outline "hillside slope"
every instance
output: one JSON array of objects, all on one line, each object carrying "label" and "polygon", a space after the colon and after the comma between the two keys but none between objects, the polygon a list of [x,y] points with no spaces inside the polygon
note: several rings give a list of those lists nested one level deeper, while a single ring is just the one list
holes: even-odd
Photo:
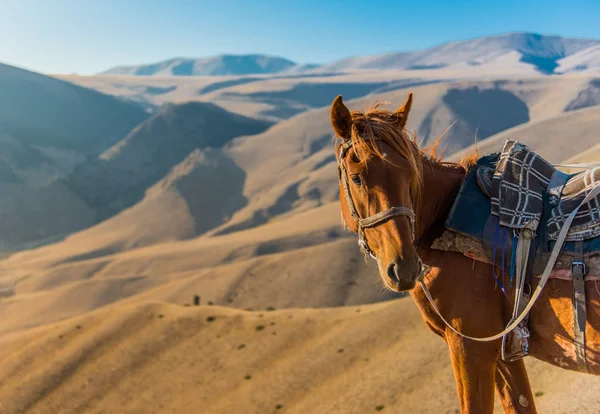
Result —
[{"label": "hillside slope", "polygon": [[559,61],[559,66],[556,71],[559,73],[583,73],[595,75],[600,74],[600,45],[596,44],[564,58]]},{"label": "hillside slope", "polygon": [[[0,207],[0,229],[2,233],[0,240],[9,249],[54,238],[59,238],[99,222],[140,201],[144,196],[146,189],[158,182],[175,166],[184,160],[196,149],[220,148],[236,136],[261,132],[266,129],[271,123],[252,119],[228,112],[214,105],[206,103],[190,103],[166,107],[136,127],[126,136],[104,152],[99,158],[89,157],[87,162],[76,166],[68,176],[58,179],[35,191],[15,191]],[[234,198],[236,206],[244,201],[239,197],[235,198],[243,181],[243,173],[229,162],[236,181],[234,186],[222,189],[226,195]]]},{"label": "hillside slope", "polygon": [[[529,146],[550,162],[557,163],[562,162],[593,147],[598,144],[598,133],[600,126],[600,106],[594,106],[588,108],[572,111],[552,118],[526,124],[509,129],[482,141],[477,144],[481,154],[487,154],[500,151],[507,139],[518,140]],[[458,160],[462,154],[471,151],[473,147],[468,147],[463,151],[454,155],[449,159]]]},{"label": "hillside slope", "polygon": [[84,162],[86,157],[96,155],[114,144],[148,116],[140,106],[124,102],[120,99],[110,96],[60,80],[0,63],[0,141],[0,193],[11,196],[25,188],[39,188],[54,179],[70,172],[76,164]]},{"label": "hillside slope", "polygon": [[[396,295],[385,291],[379,279],[375,262],[365,262],[353,235],[341,228],[338,203],[331,204],[277,220],[256,228],[216,237],[201,237],[189,240],[164,243],[123,251],[122,241],[129,235],[139,237],[132,225],[114,226],[98,226],[75,234],[56,244],[14,254],[0,263],[0,332],[7,332],[52,322],[127,298],[137,301],[141,298],[166,300],[180,304],[189,303],[193,294],[198,294],[206,301],[243,308],[338,306],[382,301]],[[169,224],[160,223],[151,226],[163,227]]]},{"label": "hillside slope", "polygon": [[[208,306],[190,308],[153,302],[126,306],[118,305],[56,324],[0,339],[3,352],[0,358],[0,397],[3,413],[147,412],[150,408],[157,413],[187,412],[220,413],[321,413],[360,414],[372,412],[405,413],[457,413],[458,405],[451,367],[445,344],[425,327],[415,306],[409,298],[381,304],[343,308],[247,312]],[[531,359],[526,360],[539,412],[594,413],[600,401],[600,382],[598,378],[558,369]]]},{"label": "hillside slope", "polygon": [[124,136],[136,125],[149,116],[138,106],[129,104],[118,99],[53,78],[6,65],[0,64],[0,131],[15,138],[20,142],[26,144],[78,150],[89,152],[100,152],[112,145]]},{"label": "hillside slope", "polygon": [[231,113],[215,105],[207,103],[192,102],[185,104],[167,106],[140,125],[124,138],[101,155],[97,161],[80,166],[67,180],[68,184],[97,210],[102,218],[106,218],[137,202],[143,197],[145,190],[162,178],[175,166],[181,162],[195,149],[221,148],[235,137],[254,134],[264,131],[271,123],[244,117]]}]

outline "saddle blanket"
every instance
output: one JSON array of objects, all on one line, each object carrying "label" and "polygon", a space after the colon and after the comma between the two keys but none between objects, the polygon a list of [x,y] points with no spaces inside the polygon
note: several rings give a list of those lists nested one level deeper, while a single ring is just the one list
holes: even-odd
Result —
[{"label": "saddle blanket", "polygon": [[[481,240],[462,234],[457,233],[451,230],[446,230],[439,238],[435,240],[431,247],[436,250],[451,251],[458,252],[474,260],[485,263],[492,264],[492,260],[485,251]],[[558,258],[555,265],[553,274],[551,273],[550,278],[570,280],[572,276],[571,271],[571,264],[575,258],[572,252],[563,252]],[[600,252],[584,253],[584,261],[587,267],[588,273],[584,280],[588,281],[595,281],[600,280]],[[532,271],[533,275],[541,275],[549,258],[549,253],[538,253],[535,258]]]},{"label": "saddle blanket", "polygon": [[[526,146],[514,141],[507,141],[502,152],[481,157],[468,172],[446,222],[446,231],[431,247],[442,250],[458,251],[476,260],[494,264],[507,270],[510,264],[515,231],[529,229],[535,234],[537,250],[533,266],[533,274],[541,274],[559,232],[567,217],[600,180],[600,167],[569,176],[558,171],[549,163]],[[600,279],[600,196],[580,208],[571,227],[564,248],[554,269],[566,271],[556,272],[552,277],[569,278],[568,270],[574,257],[575,241],[583,241],[588,274],[585,280],[593,280],[596,276]],[[499,254],[490,252],[490,245],[502,252],[502,259],[498,262]]]}]

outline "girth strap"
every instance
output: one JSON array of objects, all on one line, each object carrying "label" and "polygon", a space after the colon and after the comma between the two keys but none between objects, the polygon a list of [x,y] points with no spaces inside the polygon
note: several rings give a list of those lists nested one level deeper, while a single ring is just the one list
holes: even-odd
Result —
[{"label": "girth strap", "polygon": [[586,313],[586,305],[585,282],[584,278],[586,273],[586,267],[584,263],[584,245],[583,241],[575,241],[575,258],[572,264],[573,288],[574,331],[574,341],[577,367],[580,372],[588,372],[586,361],[585,343]]}]

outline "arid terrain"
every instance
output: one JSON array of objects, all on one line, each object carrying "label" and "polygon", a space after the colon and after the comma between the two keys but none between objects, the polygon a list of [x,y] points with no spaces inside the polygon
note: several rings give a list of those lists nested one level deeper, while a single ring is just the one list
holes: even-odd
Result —
[{"label": "arid terrain", "polygon": [[[157,66],[118,68],[98,76],[42,75],[0,64],[0,95],[0,320],[0,413],[366,413],[457,413],[458,405],[452,371],[444,342],[426,328],[412,299],[384,290],[373,261],[365,262],[356,244],[356,237],[341,226],[333,135],[329,121],[329,104],[340,93],[350,109],[365,109],[377,101],[399,106],[411,91],[415,96],[408,126],[427,144],[445,132],[446,159],[455,161],[476,142],[481,155],[500,150],[506,139],[520,139],[553,163],[600,161],[600,63],[595,66],[598,41],[548,40],[563,55],[549,56],[524,48],[532,39],[492,37],[480,46],[466,42],[412,54],[358,57],[319,67],[301,67],[286,60],[245,59],[243,67],[230,65],[227,58],[209,61],[212,72],[196,61],[195,72],[180,72],[191,63],[172,59]],[[600,403],[600,379],[562,370],[532,359],[526,359],[538,408],[541,413],[595,413]]]}]

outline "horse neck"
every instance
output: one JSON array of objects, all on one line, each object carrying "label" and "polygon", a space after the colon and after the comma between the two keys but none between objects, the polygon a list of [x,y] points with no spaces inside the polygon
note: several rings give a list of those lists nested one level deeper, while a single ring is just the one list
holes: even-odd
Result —
[{"label": "horse neck", "polygon": [[460,188],[465,172],[463,168],[454,164],[443,164],[435,163],[425,160],[423,164],[423,186],[422,197],[418,213],[417,222],[418,235],[420,239],[429,232],[434,226],[438,222],[445,220],[448,215]]}]

